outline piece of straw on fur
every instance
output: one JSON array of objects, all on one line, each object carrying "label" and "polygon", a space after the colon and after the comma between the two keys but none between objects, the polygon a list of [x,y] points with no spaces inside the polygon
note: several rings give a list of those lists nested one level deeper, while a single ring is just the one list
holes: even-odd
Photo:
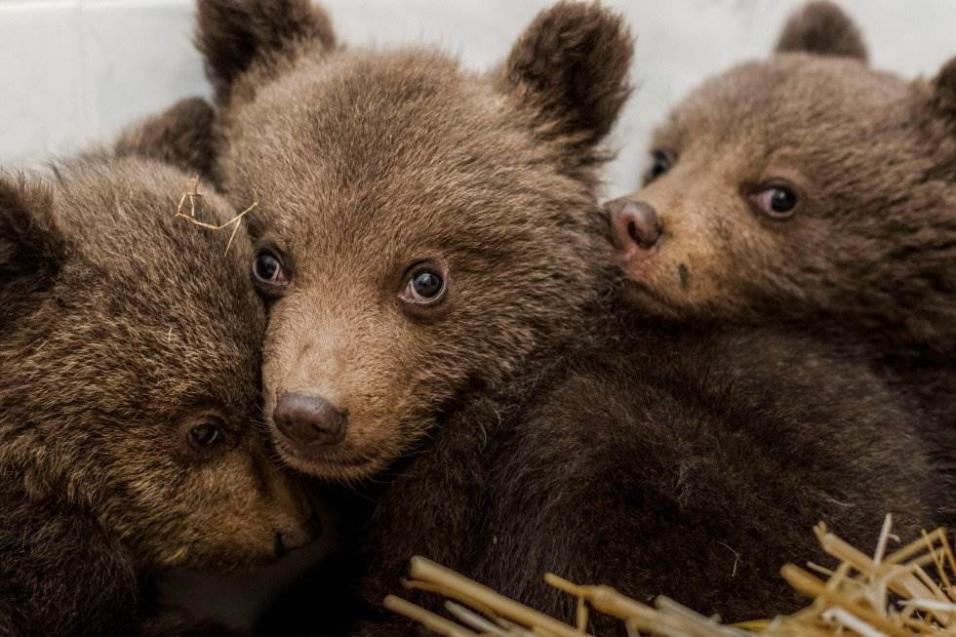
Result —
[{"label": "piece of straw on fur", "polygon": [[[191,223],[200,227],[215,231],[221,230],[234,225],[228,241],[225,253],[227,254],[238,231],[243,217],[258,206],[258,201],[254,201],[251,205],[228,221],[222,224],[216,225],[201,221],[197,216],[197,203],[201,211],[203,196],[199,191],[200,176],[195,176],[190,189],[182,194],[177,207],[175,217],[185,219]],[[184,212],[184,205],[189,202],[189,213]]]},{"label": "piece of straw on fur", "polygon": [[668,637],[818,636],[905,637],[931,634],[956,635],[956,559],[950,537],[943,528],[927,533],[896,550],[888,553],[890,541],[899,542],[892,534],[892,517],[888,515],[878,536],[876,548],[872,555],[857,549],[820,524],[813,530],[824,551],[839,562],[833,570],[809,563],[806,569],[789,563],[780,573],[796,591],[814,600],[810,605],[792,615],[725,626],[662,596],[650,605],[634,600],[605,585],[578,585],[551,573],[544,576],[546,583],[578,599],[574,626],[531,609],[453,571],[419,556],[412,558],[406,588],[426,591],[446,598],[447,617],[435,614],[394,595],[385,600],[386,607],[415,621],[435,633],[452,637],[494,636],[499,637],[588,637],[588,613],[597,612],[619,619],[629,634]]}]

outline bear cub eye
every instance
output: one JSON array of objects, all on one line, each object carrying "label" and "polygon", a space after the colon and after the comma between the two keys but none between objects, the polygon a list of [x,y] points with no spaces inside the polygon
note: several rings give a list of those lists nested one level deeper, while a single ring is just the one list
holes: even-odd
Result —
[{"label": "bear cub eye", "polygon": [[426,262],[415,265],[408,271],[403,289],[399,295],[400,300],[408,304],[420,306],[427,306],[437,304],[445,295],[447,287],[445,275],[437,264]]},{"label": "bear cub eye", "polygon": [[272,289],[284,286],[288,284],[289,280],[288,276],[279,256],[270,249],[261,249],[256,256],[254,260],[252,269],[255,282],[261,286],[265,286]]},{"label": "bear cub eye", "polygon": [[763,186],[750,197],[761,212],[773,218],[782,219],[792,216],[797,206],[799,199],[793,188],[786,184],[777,183]]},{"label": "bear cub eye", "polygon": [[190,439],[193,444],[200,448],[206,448],[211,447],[222,440],[223,435],[220,427],[213,423],[207,422],[193,427],[190,431]]},{"label": "bear cub eye", "polygon": [[204,409],[201,413],[188,417],[181,422],[181,431],[189,448],[195,453],[205,456],[212,451],[220,448],[228,442],[225,422],[217,415]]},{"label": "bear cub eye", "polygon": [[652,162],[650,167],[645,174],[644,183],[645,185],[665,174],[671,169],[676,161],[676,156],[673,152],[663,149],[657,149],[652,152]]}]

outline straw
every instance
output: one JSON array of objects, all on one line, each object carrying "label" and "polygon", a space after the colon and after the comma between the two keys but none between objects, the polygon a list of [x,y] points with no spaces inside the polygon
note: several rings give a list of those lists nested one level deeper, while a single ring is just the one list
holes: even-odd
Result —
[{"label": "straw", "polygon": [[[225,252],[227,254],[240,227],[243,217],[258,206],[258,201],[254,201],[252,204],[225,223],[217,225],[201,221],[197,216],[197,206],[201,211],[203,207],[203,195],[199,191],[200,177],[196,176],[193,180],[190,189],[183,194],[179,201],[175,217],[185,219],[196,226],[215,231],[219,231],[233,225],[233,229],[228,240]],[[184,212],[184,207],[188,201],[189,207],[189,213]]]},{"label": "straw", "polygon": [[798,592],[812,600],[808,606],[792,615],[724,625],[661,595],[651,606],[633,599],[607,585],[580,585],[549,572],[543,577],[546,583],[576,599],[574,625],[532,609],[460,574],[421,557],[412,557],[407,587],[449,599],[445,606],[447,618],[390,595],[385,605],[437,633],[456,637],[513,637],[533,635],[552,637],[587,637],[589,614],[594,611],[620,620],[628,635],[675,637],[807,636],[812,637],[908,637],[933,634],[956,635],[956,598],[951,583],[956,572],[956,561],[951,541],[945,529],[937,529],[893,551],[889,545],[899,541],[892,533],[892,516],[885,518],[872,556],[840,538],[821,523],[813,530],[824,551],[839,562],[832,568],[808,563],[807,570],[790,563],[781,568],[781,575]]}]

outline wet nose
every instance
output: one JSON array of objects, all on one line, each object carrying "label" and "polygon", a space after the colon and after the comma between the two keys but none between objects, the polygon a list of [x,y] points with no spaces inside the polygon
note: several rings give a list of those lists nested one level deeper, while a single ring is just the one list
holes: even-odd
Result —
[{"label": "wet nose", "polygon": [[336,408],[332,403],[320,396],[297,393],[285,393],[280,396],[273,413],[273,419],[278,429],[292,441],[302,444],[332,445],[342,441],[345,436],[347,424],[347,413]]},{"label": "wet nose", "polygon": [[658,217],[653,207],[649,204],[624,197],[607,202],[605,205],[610,215],[616,244],[619,249],[626,250],[634,245],[646,250],[652,247],[659,241],[661,233],[661,225]]}]

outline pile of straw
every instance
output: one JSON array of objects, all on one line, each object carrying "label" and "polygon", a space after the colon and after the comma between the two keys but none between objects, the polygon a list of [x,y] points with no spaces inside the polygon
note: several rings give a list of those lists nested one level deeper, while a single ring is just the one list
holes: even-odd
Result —
[{"label": "pile of straw", "polygon": [[551,574],[544,575],[545,582],[577,598],[577,618],[574,626],[524,606],[457,573],[419,556],[412,559],[406,587],[428,591],[446,597],[447,617],[437,615],[394,595],[384,600],[387,608],[414,620],[437,634],[453,637],[495,636],[500,637],[586,637],[589,612],[599,612],[621,620],[630,635],[655,635],[669,637],[740,637],[790,635],[828,636],[845,635],[906,637],[927,634],[956,635],[956,591],[951,582],[956,579],[956,561],[951,543],[944,528],[931,532],[887,555],[893,519],[887,516],[872,557],[828,531],[821,522],[814,530],[824,551],[839,562],[833,570],[809,563],[806,569],[788,563],[780,572],[796,591],[814,600],[808,607],[792,615],[734,625],[722,625],[717,619],[705,617],[665,597],[657,597],[653,607],[630,598],[607,586],[578,585]]}]

